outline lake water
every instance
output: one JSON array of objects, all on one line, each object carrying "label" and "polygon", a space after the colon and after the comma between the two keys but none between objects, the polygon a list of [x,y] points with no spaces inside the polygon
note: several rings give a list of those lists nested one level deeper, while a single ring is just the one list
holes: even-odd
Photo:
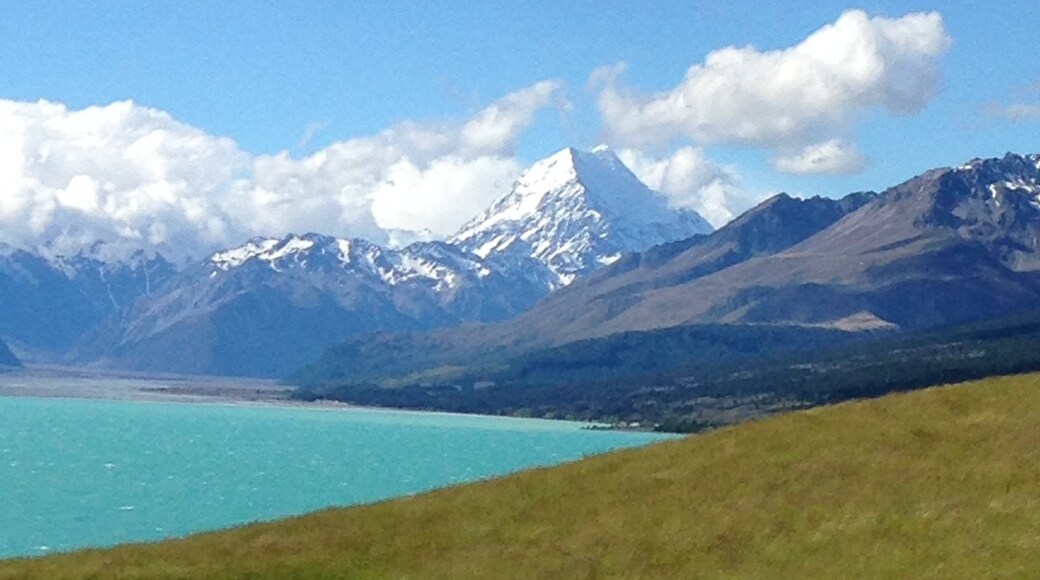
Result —
[{"label": "lake water", "polygon": [[83,547],[152,540],[307,512],[326,507],[364,503],[494,476],[534,466],[555,464],[618,448],[643,445],[663,438],[652,434],[581,430],[580,424],[546,421],[357,409],[324,410],[283,407],[0,397],[0,557],[37,555]]}]

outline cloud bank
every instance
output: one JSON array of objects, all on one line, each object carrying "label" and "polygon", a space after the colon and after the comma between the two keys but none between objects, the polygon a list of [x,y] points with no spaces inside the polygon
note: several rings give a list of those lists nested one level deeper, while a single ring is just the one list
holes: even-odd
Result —
[{"label": "cloud bank", "polygon": [[503,192],[521,169],[512,148],[540,110],[562,104],[562,85],[556,81],[543,81],[504,97],[465,120],[438,124],[400,123],[376,135],[341,141],[299,160],[286,151],[274,155],[254,156],[242,151],[232,139],[209,135],[162,112],[125,101],[73,111],[58,103],[0,101],[0,242],[29,249],[47,245],[52,252],[71,254],[102,240],[110,252],[123,253],[150,246],[178,258],[201,255],[252,236],[308,231],[389,241],[387,232],[431,230],[435,235],[448,233]]},{"label": "cloud bank", "polygon": [[165,113],[124,102],[72,111],[62,105],[48,102],[27,103],[0,100],[0,228],[0,241],[28,248],[50,243],[58,252],[73,252],[98,240],[140,246],[182,244],[194,246],[218,244],[246,231],[234,218],[235,200],[232,185],[249,171],[250,160],[231,139],[217,138],[177,121]]},{"label": "cloud bank", "polygon": [[774,153],[774,165],[779,171],[845,173],[861,169],[865,159],[857,153],[850,136],[858,122],[878,110],[896,115],[911,115],[920,111],[935,95],[941,86],[940,60],[952,44],[939,13],[916,13],[897,18],[871,17],[861,10],[851,10],[796,45],[782,50],[761,51],[751,46],[723,48],[709,53],[703,62],[690,67],[680,85],[661,93],[646,96],[619,83],[625,67],[617,65],[594,72],[591,81],[601,87],[597,102],[606,128],[613,141],[631,147],[659,147],[682,137],[703,145],[718,144],[769,150]]}]

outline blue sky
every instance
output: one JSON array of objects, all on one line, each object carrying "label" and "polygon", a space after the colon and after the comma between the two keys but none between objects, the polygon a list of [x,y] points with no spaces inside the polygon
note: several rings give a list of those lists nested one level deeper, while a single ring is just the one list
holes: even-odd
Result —
[{"label": "blue sky", "polygon": [[[370,136],[405,122],[433,125],[462,122],[505,96],[546,79],[559,82],[560,88],[497,155],[514,154],[520,166],[568,145],[590,147],[604,140],[622,148],[597,105],[603,86],[589,86],[592,72],[622,62],[628,66],[616,83],[644,99],[679,86],[690,66],[701,63],[710,52],[728,46],[752,45],[761,52],[791,48],[853,7],[869,15],[896,18],[918,11],[938,11],[952,45],[934,60],[941,73],[941,87],[910,114],[896,114],[872,105],[857,108],[836,137],[855,146],[857,159],[835,175],[777,170],[778,149],[686,132],[640,146],[647,155],[663,157],[687,145],[734,175],[750,196],[777,191],[829,195],[888,186],[930,167],[961,162],[972,157],[1040,151],[1040,118],[1034,105],[1040,102],[1040,34],[1040,3],[1031,0],[985,3],[957,0],[940,3],[867,1],[853,5],[825,0],[809,2],[566,2],[167,2],[38,2],[6,5],[0,24],[0,99],[20,102],[53,101],[73,110],[125,100],[168,113],[174,120],[216,137],[230,137],[243,154],[305,157],[337,142]],[[1020,115],[1005,114],[1017,103]]]}]

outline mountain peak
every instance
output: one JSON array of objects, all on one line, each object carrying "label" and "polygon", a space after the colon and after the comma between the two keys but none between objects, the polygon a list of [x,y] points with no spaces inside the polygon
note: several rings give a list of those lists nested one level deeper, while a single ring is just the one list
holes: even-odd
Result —
[{"label": "mountain peak", "polygon": [[568,147],[534,164],[521,175],[510,192],[494,202],[490,208],[459,230],[449,241],[483,258],[502,253],[529,258],[546,265],[557,281],[556,286],[568,285],[576,276],[590,272],[617,259],[621,254],[711,231],[712,227],[695,212],[671,209],[663,196],[651,190],[636,177],[608,147],[598,147],[589,152]]}]

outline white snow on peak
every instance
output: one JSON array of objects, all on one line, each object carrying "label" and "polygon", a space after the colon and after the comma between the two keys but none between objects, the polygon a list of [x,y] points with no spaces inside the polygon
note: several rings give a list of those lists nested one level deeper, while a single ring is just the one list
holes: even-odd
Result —
[{"label": "white snow on peak", "polygon": [[590,272],[617,259],[623,253],[644,250],[656,244],[682,239],[712,230],[711,226],[693,211],[669,209],[666,198],[648,188],[604,145],[587,152],[567,148],[537,162],[521,175],[510,191],[479,216],[463,227],[448,241],[485,259],[501,253],[530,258],[548,268],[555,279],[553,287],[568,285],[576,276]]},{"label": "white snow on peak", "polygon": [[280,243],[278,239],[252,239],[242,246],[213,254],[210,258],[210,262],[218,268],[225,271],[240,266],[249,260],[268,252]]},{"label": "white snow on peak", "polygon": [[1032,195],[1036,195],[1040,194],[1040,183],[1035,179],[1029,180],[1017,179],[1013,181],[1005,181],[1003,184],[1004,188],[1008,190],[1020,190]]},{"label": "white snow on peak", "polygon": [[[643,184],[607,146],[599,146],[588,152],[567,148],[535,163],[520,176],[510,191],[444,243],[420,240],[401,247],[383,247],[363,240],[334,238],[313,234],[291,235],[281,239],[253,239],[240,247],[216,253],[209,260],[215,272],[228,272],[253,261],[275,271],[298,271],[345,272],[379,284],[394,285],[409,283],[433,284],[442,289],[455,288],[466,280],[479,281],[499,272],[520,276],[547,290],[570,284],[576,277],[617,261],[624,253],[644,250],[654,245],[710,232],[712,227],[693,211],[670,209],[666,199]],[[397,243],[409,241],[403,236]]]},{"label": "white snow on peak", "polygon": [[282,239],[254,239],[239,247],[214,254],[209,261],[213,268],[209,277],[214,278],[221,272],[231,272],[251,261],[260,262],[270,270],[276,272],[315,270],[352,276],[391,286],[414,281],[422,281],[433,284],[435,290],[442,291],[458,287],[466,277],[475,280],[486,279],[493,271],[476,256],[467,255],[445,244],[418,242],[401,249],[385,248],[364,240],[354,239],[339,239],[311,234],[301,236],[292,235]]},{"label": "white snow on peak", "polygon": [[351,261],[351,257],[350,252],[351,248],[351,244],[350,240],[341,239],[337,239],[336,244],[339,251],[339,255],[341,262],[345,265],[349,265]]},{"label": "white snow on peak", "polygon": [[308,235],[302,236],[292,235],[284,239],[267,238],[269,239],[258,238],[250,240],[242,246],[213,254],[208,261],[216,268],[225,271],[239,267],[252,260],[259,260],[267,263],[275,270],[281,262],[291,257],[306,256],[309,250],[315,247],[316,241],[322,236]]},{"label": "white snow on peak", "polygon": [[261,253],[258,257],[262,260],[273,263],[283,258],[290,256],[304,253],[313,248],[315,244],[314,240],[292,236],[287,241],[271,251]]}]

